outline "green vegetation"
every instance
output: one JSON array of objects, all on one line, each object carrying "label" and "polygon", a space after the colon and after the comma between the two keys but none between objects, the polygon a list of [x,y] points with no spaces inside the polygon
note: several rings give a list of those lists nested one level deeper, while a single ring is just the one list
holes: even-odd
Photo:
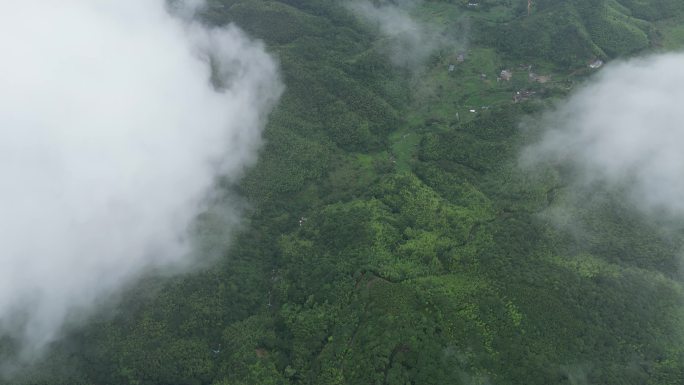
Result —
[{"label": "green vegetation", "polygon": [[680,16],[660,21],[656,24],[660,33],[661,40],[659,42],[665,50],[677,50],[684,47],[684,17]]},{"label": "green vegetation", "polygon": [[[461,48],[443,49],[417,74],[392,67],[377,45],[378,37],[334,0],[213,0],[204,17],[213,24],[233,22],[267,43],[271,52],[279,58],[287,91],[270,118],[259,163],[244,177],[239,190],[251,203],[248,222],[220,263],[204,271],[173,279],[151,278],[128,292],[117,308],[55,345],[49,360],[21,381],[27,384],[249,385],[418,384],[631,384],[672,385],[684,383],[682,284],[676,275],[681,239],[642,218],[603,191],[567,216],[584,232],[556,226],[553,211],[579,199],[566,191],[563,170],[547,168],[534,177],[521,171],[516,164],[520,147],[536,133],[519,129],[519,121],[540,112],[552,99],[563,96],[590,72],[586,63],[595,58],[605,59],[684,42],[681,27],[671,17],[683,9],[679,0],[539,0],[528,18],[525,1],[485,1],[475,10],[464,1],[428,1],[415,11],[421,19],[444,24],[468,21],[473,35],[462,64],[457,58]],[[521,89],[535,93],[516,104],[513,97]],[[529,76],[531,70],[549,78],[540,83]],[[511,80],[498,79],[502,70],[511,70]]]},{"label": "green vegetation", "polygon": [[484,42],[496,46],[498,50],[516,58],[534,58],[546,60],[562,66],[570,67],[584,64],[592,57],[605,59],[634,53],[648,48],[655,38],[656,28],[653,22],[671,17],[684,9],[679,1],[661,1],[571,0],[567,1],[551,0],[535,1],[535,7],[530,17],[520,17],[504,23],[491,23],[482,25]]}]

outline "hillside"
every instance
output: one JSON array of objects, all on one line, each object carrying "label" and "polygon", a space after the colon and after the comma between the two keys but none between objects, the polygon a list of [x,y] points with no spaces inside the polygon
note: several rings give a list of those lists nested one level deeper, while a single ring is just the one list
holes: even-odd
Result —
[{"label": "hillside", "polygon": [[[528,18],[525,1],[483,0],[476,9],[461,1],[424,1],[411,11],[415,18],[467,34],[467,43],[439,48],[420,71],[393,66],[382,49],[383,36],[335,0],[211,0],[203,16],[207,23],[221,25],[232,22],[263,41],[279,61],[286,90],[268,123],[259,160],[243,179],[238,190],[248,203],[248,220],[219,264],[179,278],[152,277],[126,293],[121,303],[54,346],[47,360],[23,374],[23,384],[138,384],[143,385],[332,384],[631,384],[672,385],[684,383],[684,292],[678,272],[683,235],[669,233],[662,223],[645,220],[607,190],[596,192],[585,206],[574,206],[578,199],[568,187],[568,171],[550,165],[534,176],[517,166],[521,148],[539,135],[535,124],[523,130],[519,123],[533,120],[597,72],[587,66],[594,59],[608,60],[650,51],[684,46],[680,25],[684,3],[678,0],[537,0]],[[569,215],[591,231],[575,233],[554,223],[553,211],[565,207],[576,207]],[[497,80],[503,69],[511,72],[511,80]],[[0,355],[12,354],[6,340]]]},{"label": "hillside", "polygon": [[[546,0],[535,1],[531,16],[500,20],[493,25],[484,26],[484,40],[506,54],[522,59],[532,57],[543,59],[568,67],[582,64],[592,57],[606,59],[635,53],[658,44],[660,37],[654,23],[682,12],[684,6],[678,1],[651,1],[647,2],[607,0],[595,1],[576,0],[568,1]],[[518,10],[518,15],[526,11]]]}]

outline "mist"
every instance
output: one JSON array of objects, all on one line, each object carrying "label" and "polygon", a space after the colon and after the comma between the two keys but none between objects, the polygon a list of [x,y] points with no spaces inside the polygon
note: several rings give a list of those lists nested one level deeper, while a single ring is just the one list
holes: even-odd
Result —
[{"label": "mist", "polygon": [[213,209],[224,225],[218,237],[226,240],[240,220],[240,206],[222,198],[216,187],[218,178],[224,184],[236,183],[246,168],[255,162],[265,120],[282,92],[277,65],[261,43],[250,39],[236,27],[210,28],[192,20],[200,1],[178,2],[170,9],[163,0],[27,0],[6,2],[0,15],[0,46],[4,52],[0,67],[0,262],[0,336],[16,343],[19,361],[33,361],[51,343],[59,339],[68,321],[87,318],[97,307],[152,270],[187,271],[205,256],[198,252],[197,215]]},{"label": "mist", "polygon": [[675,220],[684,218],[684,152],[681,145],[684,141],[684,71],[684,54],[664,54],[611,64],[590,80],[586,86],[576,92],[553,111],[545,115],[541,122],[545,130],[539,142],[527,148],[523,155],[523,162],[527,165],[550,163],[572,169],[574,188],[589,191],[596,186],[606,187],[625,196],[631,206],[648,215],[668,217]]},{"label": "mist", "polygon": [[415,70],[424,65],[431,55],[440,49],[462,44],[460,40],[450,35],[444,26],[438,26],[422,22],[411,14],[423,2],[419,0],[372,1],[368,0],[353,0],[346,5],[355,15],[367,23],[375,27],[387,40],[385,48],[387,54],[394,65],[403,68]]}]

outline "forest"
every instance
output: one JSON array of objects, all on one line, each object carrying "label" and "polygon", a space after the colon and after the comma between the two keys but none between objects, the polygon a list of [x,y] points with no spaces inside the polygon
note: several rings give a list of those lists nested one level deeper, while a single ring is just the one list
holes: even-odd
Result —
[{"label": "forest", "polygon": [[[259,385],[426,384],[567,385],[684,384],[684,288],[680,272],[684,225],[650,219],[609,188],[578,192],[572,188],[573,169],[549,161],[530,170],[520,166],[520,152],[542,135],[542,116],[604,69],[589,66],[684,47],[684,2],[677,0],[536,0],[528,10],[525,0],[427,0],[411,3],[410,16],[447,37],[419,64],[398,65],[390,59],[393,40],[343,2],[334,0],[208,0],[200,16],[205,24],[220,26],[233,23],[263,42],[278,62],[286,90],[267,121],[259,157],[232,192],[246,201],[245,222],[218,261],[181,276],[151,275],[127,290],[116,305],[93,316],[85,327],[73,329],[51,346],[45,358],[5,384]],[[11,340],[0,343],[0,357],[11,354]],[[558,225],[557,212],[562,212],[571,224]],[[372,6],[393,6],[394,2],[378,0]]]}]

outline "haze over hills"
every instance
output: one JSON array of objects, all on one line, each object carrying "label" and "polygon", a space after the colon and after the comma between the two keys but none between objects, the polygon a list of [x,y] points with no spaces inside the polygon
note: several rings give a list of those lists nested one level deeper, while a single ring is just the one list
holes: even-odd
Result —
[{"label": "haze over hills", "polygon": [[[616,384],[678,385],[684,383],[684,296],[681,272],[684,219],[681,215],[679,129],[683,56],[666,52],[684,47],[684,3],[673,0],[537,0],[529,10],[524,0],[441,1],[209,0],[193,16],[207,30],[240,28],[238,46],[275,58],[278,68],[250,66],[240,54],[225,62],[224,73],[209,59],[211,89],[227,98],[244,74],[233,67],[281,78],[286,89],[267,119],[255,118],[254,132],[265,122],[259,159],[241,175],[245,161],[218,186],[221,195],[241,197],[244,222],[211,250],[222,257],[178,277],[147,270],[118,288],[120,301],[91,301],[86,322],[67,323],[42,351],[41,359],[3,373],[5,384],[317,384]],[[16,363],[18,341],[11,328],[0,341],[0,359]],[[268,106],[280,92],[276,84],[273,89],[248,88]],[[217,112],[199,107],[196,113],[204,117]],[[193,137],[191,127],[179,131]],[[211,210],[199,219],[211,220]]]},{"label": "haze over hills", "polygon": [[653,23],[671,17],[684,9],[683,3],[676,1],[659,1],[645,2],[608,0],[592,1],[579,0],[567,1],[534,1],[533,14],[529,17],[515,19],[502,28],[497,27],[485,33],[488,42],[504,52],[519,59],[530,57],[542,58],[564,66],[580,65],[588,57],[595,56],[603,59],[632,54],[649,48],[660,39],[659,32]]}]

